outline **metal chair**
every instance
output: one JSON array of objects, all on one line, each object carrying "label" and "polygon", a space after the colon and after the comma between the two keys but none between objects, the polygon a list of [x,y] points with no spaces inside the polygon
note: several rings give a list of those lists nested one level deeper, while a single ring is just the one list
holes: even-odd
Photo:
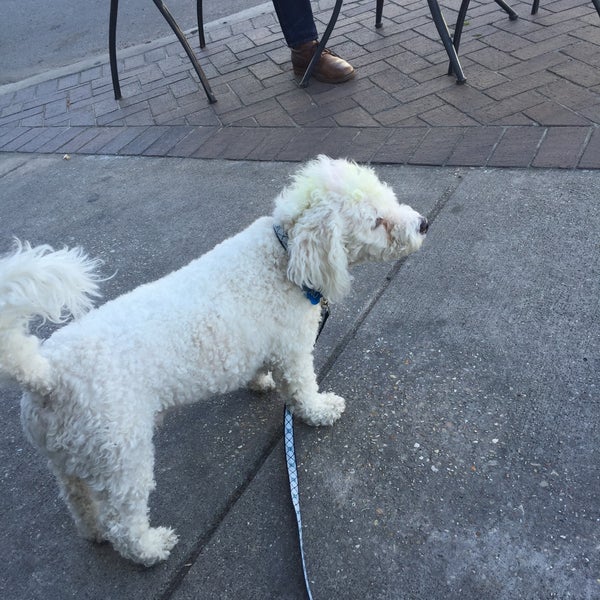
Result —
[{"label": "metal chair", "polygon": [[[210,103],[216,102],[216,98],[213,93],[209,83],[199,63],[183,33],[162,0],[152,0],[177,37],[189,58],[199,78],[205,92]],[[116,30],[118,7],[118,0],[111,0],[109,23],[109,56],[112,80],[115,99],[118,100],[122,98],[118,74],[116,51]],[[198,18],[198,29],[200,33],[201,47],[204,47],[204,40],[202,18],[202,4],[201,0],[197,0]]]},{"label": "metal chair", "polygon": [[[457,54],[466,13],[470,0],[462,0],[454,36],[451,36],[437,0],[427,0],[432,17],[450,61],[449,74],[455,73],[458,83],[463,83],[466,79]],[[299,83],[300,87],[306,87],[313,70],[323,51],[337,20],[344,0],[336,0],[330,19],[304,75]],[[197,0],[198,31],[201,49],[205,47],[205,40],[203,28],[202,7],[202,0]],[[383,0],[376,0],[376,9],[375,28],[382,27]],[[511,20],[517,19],[519,15],[503,0],[494,0],[500,7],[507,12]],[[600,0],[592,0],[599,3]]]},{"label": "metal chair", "polygon": [[[448,75],[454,73],[458,83],[464,83],[466,78],[458,57],[458,51],[464,23],[470,0],[462,0],[459,11],[453,37],[451,35],[437,0],[427,0],[431,15],[449,59]],[[188,42],[162,0],[152,0],[169,24],[184,48],[201,82],[210,102],[215,103],[216,99],[204,74]],[[111,72],[115,95],[115,99],[120,99],[121,95],[117,71],[115,42],[118,5],[118,0],[111,0],[109,32],[109,49]],[[343,0],[336,0],[329,22],[310,63],[299,85],[306,88],[312,72],[322,53],[339,16]],[[204,31],[202,0],[197,0],[197,13],[199,44],[201,49],[206,46]],[[494,0],[508,15],[510,20],[517,20],[518,14],[503,0]],[[383,4],[384,0],[376,0],[376,9],[375,28],[382,27]],[[539,7],[539,0],[533,0],[531,14],[536,14]],[[600,17],[600,0],[591,0],[597,11]]]}]

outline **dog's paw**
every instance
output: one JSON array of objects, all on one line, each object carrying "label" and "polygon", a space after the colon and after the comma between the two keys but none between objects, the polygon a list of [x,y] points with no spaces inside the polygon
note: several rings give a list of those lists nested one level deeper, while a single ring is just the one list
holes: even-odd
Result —
[{"label": "dog's paw", "polygon": [[333,393],[323,393],[318,395],[313,402],[304,404],[300,410],[294,411],[306,423],[313,426],[327,426],[331,425],[340,418],[345,409],[345,399]]},{"label": "dog's paw", "polygon": [[172,549],[178,541],[178,537],[175,533],[173,529],[165,527],[157,527],[155,528],[150,528],[142,534],[138,542],[139,553],[134,559],[146,566],[151,566],[168,558]]}]

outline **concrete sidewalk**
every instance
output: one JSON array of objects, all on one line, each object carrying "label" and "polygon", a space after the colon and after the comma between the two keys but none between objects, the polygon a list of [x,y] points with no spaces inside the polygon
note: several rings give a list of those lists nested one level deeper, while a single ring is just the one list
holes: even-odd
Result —
[{"label": "concrete sidewalk", "polygon": [[[209,46],[198,53],[219,101],[210,107],[178,43],[171,38],[119,53],[123,101],[113,100],[107,56],[0,88],[0,252],[8,250],[12,235],[38,243],[81,245],[116,275],[102,286],[106,300],[179,267],[267,212],[298,162],[321,152],[371,162],[402,199],[432,219],[424,249],[400,264],[359,267],[351,296],[336,306],[315,351],[321,386],[347,397],[347,413],[332,429],[296,426],[307,562],[315,600],[528,600],[600,598],[600,454],[596,438],[600,422],[600,247],[599,174],[600,162],[600,22],[591,3],[578,0],[543,1],[538,16],[529,16],[529,3],[514,2],[521,19],[512,23],[494,2],[473,1],[459,53],[469,81],[461,87],[446,75],[446,57],[423,2],[385,2],[383,28],[375,31],[373,2],[347,1],[330,45],[359,69],[356,80],[334,88],[313,82],[304,91],[296,87],[270,3],[207,27]],[[27,445],[19,424],[19,388],[3,383],[0,393],[5,415],[0,447],[1,598],[20,600],[107,599],[305,599],[293,512],[289,501],[282,444],[282,407],[278,398],[243,391],[171,414],[157,433],[156,489],[151,502],[151,522],[175,527],[181,538],[168,562],[147,570],[121,559],[110,547],[93,545],[79,539],[43,460]],[[321,25],[330,17],[331,1],[315,5]]]},{"label": "concrete sidewalk", "polygon": [[[595,171],[507,170],[379,166],[379,175],[394,186],[400,198],[431,217],[432,225],[424,249],[401,264],[357,268],[354,292],[335,308],[316,350],[321,386],[346,396],[348,407],[343,419],[331,429],[296,426],[307,559],[315,598],[432,599],[596,598],[600,595],[599,525],[600,461],[597,439],[600,416],[598,403],[600,255],[596,233],[600,225]],[[264,398],[245,391],[173,413],[157,433],[157,489],[152,497],[151,522],[175,526],[181,539],[169,561],[154,568],[142,569],[120,558],[109,546],[97,546],[79,539],[44,462],[26,443],[20,429],[17,387],[1,387],[5,417],[0,448],[2,462],[0,527],[2,531],[0,593],[2,598],[289,599],[304,599],[293,514],[288,495],[282,444],[282,406],[275,395]],[[0,180],[4,245],[12,234],[35,242],[79,244],[105,261],[105,272],[118,274],[104,284],[105,300],[176,268],[266,212],[294,166],[284,163],[109,157],[4,155]]]}]

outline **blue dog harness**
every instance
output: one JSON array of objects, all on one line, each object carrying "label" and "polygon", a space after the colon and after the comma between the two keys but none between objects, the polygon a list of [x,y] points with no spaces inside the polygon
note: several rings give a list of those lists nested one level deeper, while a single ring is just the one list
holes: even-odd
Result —
[{"label": "blue dog harness", "polygon": [[[302,290],[309,301],[314,305],[319,304],[323,298],[321,293],[319,291],[309,288],[305,285],[302,285]],[[280,243],[286,252],[289,252],[288,246],[289,240],[288,234],[286,233],[280,225],[274,225],[273,228],[276,235]]]}]

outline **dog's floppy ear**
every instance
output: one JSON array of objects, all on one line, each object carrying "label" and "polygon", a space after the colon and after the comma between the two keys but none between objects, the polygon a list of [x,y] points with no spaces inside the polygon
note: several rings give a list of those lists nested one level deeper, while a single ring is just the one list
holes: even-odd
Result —
[{"label": "dog's floppy ear", "polygon": [[297,220],[288,232],[289,238],[289,251],[288,278],[299,286],[303,285],[320,292],[327,300],[337,301],[347,294],[350,288],[351,280],[346,252],[343,242],[343,232],[339,217],[331,207],[326,205],[316,205],[305,211]]}]

